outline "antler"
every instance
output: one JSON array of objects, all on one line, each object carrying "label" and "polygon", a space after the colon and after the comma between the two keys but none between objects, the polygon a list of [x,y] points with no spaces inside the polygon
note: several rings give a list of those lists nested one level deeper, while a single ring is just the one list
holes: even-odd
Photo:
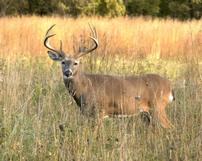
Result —
[{"label": "antler", "polygon": [[62,49],[62,41],[60,41],[60,50],[57,50],[52,47],[49,43],[48,39],[56,35],[57,34],[50,34],[51,29],[55,26],[55,24],[53,25],[47,30],[44,41],[44,46],[50,50],[58,54],[63,57],[65,56],[65,54]]},{"label": "antler", "polygon": [[92,36],[89,36],[92,41],[93,39],[94,46],[93,46],[90,48],[89,49],[83,48],[81,48],[80,46],[78,55],[76,55],[76,59],[77,58],[81,57],[91,52],[97,48],[99,44],[98,43],[98,39],[96,30],[94,26],[93,27],[89,24],[90,29],[92,33]]}]

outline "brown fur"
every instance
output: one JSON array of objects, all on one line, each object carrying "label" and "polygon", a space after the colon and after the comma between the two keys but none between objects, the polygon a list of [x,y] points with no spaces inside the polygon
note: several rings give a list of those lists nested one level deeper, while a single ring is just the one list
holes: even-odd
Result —
[{"label": "brown fur", "polygon": [[[172,93],[170,83],[167,79],[163,78],[158,75],[154,74],[149,74],[137,77],[131,76],[127,77],[113,76],[109,75],[91,74],[87,74],[79,72],[72,78],[64,81],[67,88],[81,109],[82,113],[89,115],[95,115],[94,111],[98,111],[100,116],[129,115],[133,115],[139,112],[147,112],[154,111],[154,116],[157,117],[164,128],[168,128],[172,126],[165,112],[165,108],[169,101],[169,95]],[[135,98],[137,95],[139,98],[137,101]]]}]

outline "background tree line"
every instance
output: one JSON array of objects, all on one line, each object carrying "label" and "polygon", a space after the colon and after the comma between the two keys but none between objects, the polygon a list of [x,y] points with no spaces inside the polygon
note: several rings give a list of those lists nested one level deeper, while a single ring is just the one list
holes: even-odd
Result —
[{"label": "background tree line", "polygon": [[11,15],[25,15],[29,14],[44,15],[51,15],[55,14],[71,16],[107,16],[112,17],[128,15],[131,16],[140,16],[138,15],[161,17],[169,17],[183,19],[189,19],[194,18],[199,19],[202,15],[202,0],[0,0],[0,16]]}]

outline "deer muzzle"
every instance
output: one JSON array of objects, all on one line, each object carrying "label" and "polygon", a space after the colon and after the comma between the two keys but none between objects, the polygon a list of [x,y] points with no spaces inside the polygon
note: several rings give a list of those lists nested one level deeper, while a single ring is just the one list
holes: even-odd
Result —
[{"label": "deer muzzle", "polygon": [[65,77],[68,78],[72,77],[73,73],[71,69],[69,69],[65,71],[64,74]]}]

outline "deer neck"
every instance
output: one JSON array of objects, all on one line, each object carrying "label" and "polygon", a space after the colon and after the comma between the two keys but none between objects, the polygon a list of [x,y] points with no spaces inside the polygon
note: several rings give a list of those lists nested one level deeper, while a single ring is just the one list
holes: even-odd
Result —
[{"label": "deer neck", "polygon": [[91,85],[90,80],[85,73],[81,72],[78,72],[73,78],[66,80],[64,80],[66,88],[67,88],[71,96],[78,98],[85,94],[87,91],[88,93],[89,87],[90,83]]}]

